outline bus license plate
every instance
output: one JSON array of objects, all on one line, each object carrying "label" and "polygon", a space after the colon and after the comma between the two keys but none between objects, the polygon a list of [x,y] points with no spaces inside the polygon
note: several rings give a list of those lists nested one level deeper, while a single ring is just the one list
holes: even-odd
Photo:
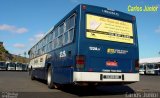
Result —
[{"label": "bus license plate", "polygon": [[121,75],[103,75],[103,79],[121,79]]}]

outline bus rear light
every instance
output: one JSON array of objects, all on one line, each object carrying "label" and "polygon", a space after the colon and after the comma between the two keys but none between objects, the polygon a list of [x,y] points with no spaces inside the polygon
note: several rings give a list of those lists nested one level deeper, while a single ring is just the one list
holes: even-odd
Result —
[{"label": "bus rear light", "polygon": [[132,20],[135,20],[136,19],[134,15],[132,18]]},{"label": "bus rear light", "polygon": [[86,10],[86,6],[84,4],[82,7],[83,10]]},{"label": "bus rear light", "polygon": [[91,68],[88,69],[89,72],[93,72],[93,69]]},{"label": "bus rear light", "polygon": [[135,60],[135,70],[138,71],[139,71],[139,60]]},{"label": "bus rear light", "polygon": [[129,73],[132,73],[132,70],[130,70]]},{"label": "bus rear light", "polygon": [[83,55],[80,55],[76,56],[76,67],[80,69],[83,69],[84,67],[85,60]]}]

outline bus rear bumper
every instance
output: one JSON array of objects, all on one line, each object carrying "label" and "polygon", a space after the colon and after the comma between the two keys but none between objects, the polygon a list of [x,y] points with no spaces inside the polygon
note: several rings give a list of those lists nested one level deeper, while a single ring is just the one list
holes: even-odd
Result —
[{"label": "bus rear bumper", "polygon": [[119,83],[123,82],[124,84],[124,82],[129,83],[138,82],[139,80],[139,73],[111,73],[95,72],[74,72],[73,75],[73,81],[76,82],[121,82]]}]

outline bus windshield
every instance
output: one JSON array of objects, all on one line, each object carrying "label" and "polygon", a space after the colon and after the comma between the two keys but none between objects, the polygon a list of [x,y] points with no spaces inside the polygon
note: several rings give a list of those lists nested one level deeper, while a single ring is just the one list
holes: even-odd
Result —
[{"label": "bus windshield", "polygon": [[15,67],[15,64],[11,63],[7,66],[10,67]]},{"label": "bus windshield", "polygon": [[151,65],[147,65],[148,69],[154,69],[154,65],[150,64]]},{"label": "bus windshield", "polygon": [[140,68],[138,69],[143,70],[144,69],[144,65],[140,65]]},{"label": "bus windshield", "polygon": [[132,23],[119,20],[108,18],[100,16],[93,15],[89,14],[86,14],[86,37],[89,38],[102,40],[106,40],[110,41],[126,43],[133,44],[133,30]]},{"label": "bus windshield", "polygon": [[157,65],[156,64],[154,68],[157,69],[160,67]]},{"label": "bus windshield", "polygon": [[22,65],[18,63],[16,66],[17,67],[21,67]]},{"label": "bus windshield", "polygon": [[0,66],[5,66],[5,62],[0,62]]}]

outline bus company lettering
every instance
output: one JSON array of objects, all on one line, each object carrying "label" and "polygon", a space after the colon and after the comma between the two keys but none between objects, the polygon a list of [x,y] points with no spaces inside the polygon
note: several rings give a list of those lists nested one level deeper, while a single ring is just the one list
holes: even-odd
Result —
[{"label": "bus company lettering", "polygon": [[89,50],[96,51],[100,51],[102,49],[98,47],[89,47]]},{"label": "bus company lettering", "polygon": [[61,58],[62,57],[66,57],[66,52],[65,51],[61,51],[60,54],[59,58],[60,57]]},{"label": "bus company lettering", "polygon": [[[108,10],[102,9],[102,12],[107,14],[116,15],[114,16],[119,16],[119,13],[113,12],[115,11],[110,9]],[[109,12],[109,10],[110,10],[110,11]]]},{"label": "bus company lettering", "polygon": [[118,72],[118,73],[123,71],[121,70],[114,70],[102,69],[103,72]]},{"label": "bus company lettering", "polygon": [[118,62],[116,61],[110,61],[110,60],[106,62],[106,66],[118,66]]},{"label": "bus company lettering", "polygon": [[127,54],[128,52],[128,50],[124,50],[118,49],[108,48],[107,51],[108,54]]}]

